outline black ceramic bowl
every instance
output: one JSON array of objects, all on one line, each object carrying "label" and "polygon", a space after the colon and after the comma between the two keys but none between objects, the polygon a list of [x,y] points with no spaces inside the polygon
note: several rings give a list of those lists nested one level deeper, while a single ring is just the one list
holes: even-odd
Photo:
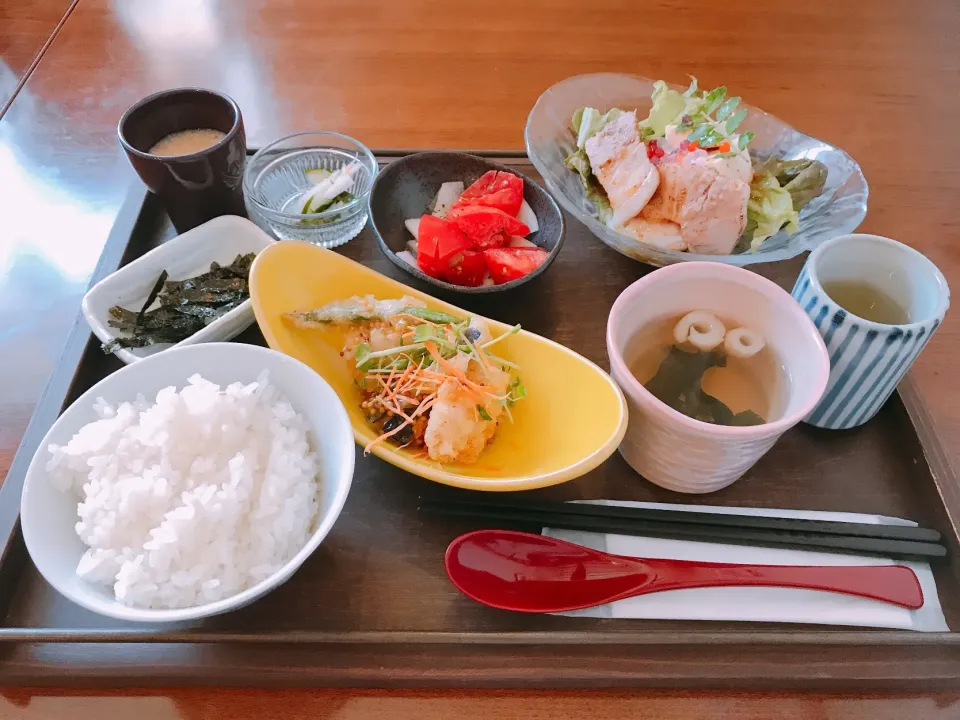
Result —
[{"label": "black ceramic bowl", "polygon": [[[182,233],[218,216],[231,215],[247,216],[243,196],[242,181],[246,151],[245,131],[240,110],[235,101],[222,93],[198,88],[180,88],[158,92],[141,100],[125,112],[117,126],[120,142],[136,172],[147,186],[161,199],[176,230]],[[168,156],[150,154],[150,149],[160,140],[169,134],[192,129],[220,130],[225,136],[209,147],[189,154]]]},{"label": "black ceramic bowl", "polygon": [[[563,216],[557,204],[546,190],[513,169],[474,155],[452,152],[425,152],[406,156],[387,165],[378,175],[372,187],[369,198],[371,224],[381,249],[396,266],[426,282],[449,291],[472,294],[494,293],[517,287],[544,273],[560,251],[565,232]],[[404,220],[423,216],[443,182],[463,181],[467,187],[489,170],[500,170],[518,175],[524,179],[524,197],[537,217],[539,229],[527,238],[549,252],[548,257],[540,267],[522,278],[505,284],[475,287],[455,285],[429,276],[398,257],[397,253],[405,250],[407,241],[413,239],[404,224]]]}]

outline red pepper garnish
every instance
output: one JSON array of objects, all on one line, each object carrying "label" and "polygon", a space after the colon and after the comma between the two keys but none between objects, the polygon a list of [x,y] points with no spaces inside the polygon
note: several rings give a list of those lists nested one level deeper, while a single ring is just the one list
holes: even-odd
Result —
[{"label": "red pepper garnish", "polygon": [[728,141],[724,141],[718,146],[718,151],[722,153],[727,153],[731,151],[731,146]]}]

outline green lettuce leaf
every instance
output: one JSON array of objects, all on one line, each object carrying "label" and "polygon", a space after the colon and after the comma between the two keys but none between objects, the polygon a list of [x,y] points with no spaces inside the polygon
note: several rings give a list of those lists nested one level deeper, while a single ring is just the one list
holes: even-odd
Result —
[{"label": "green lettuce leaf", "polygon": [[791,195],[794,208],[798,212],[811,201],[822,193],[825,186],[828,171],[826,166],[821,161],[806,159],[788,160],[776,158],[776,157],[753,158],[754,173],[769,173],[775,176],[780,185]]},{"label": "green lettuce leaf", "polygon": [[565,167],[578,173],[583,183],[586,184],[592,177],[592,170],[588,158],[584,149],[576,149],[567,156],[564,161]]},{"label": "green lettuce leaf", "polygon": [[798,211],[823,192],[827,177],[827,167],[819,161],[813,161],[787,182],[784,188],[792,197],[794,208]]},{"label": "green lettuce leaf", "polygon": [[598,218],[603,224],[608,225],[613,214],[613,211],[606,194],[595,178],[592,183],[585,188],[586,197],[594,206],[597,211]]},{"label": "green lettuce leaf", "polygon": [[571,120],[571,129],[577,136],[577,147],[564,159],[564,165],[578,174],[586,196],[596,209],[601,222],[607,223],[612,214],[612,210],[605,192],[593,173],[585,148],[586,141],[603,128],[606,124],[620,116],[624,112],[616,107],[602,115],[594,108],[585,107],[577,110]]},{"label": "green lettuce leaf", "polygon": [[582,120],[583,113],[586,109],[585,107],[581,107],[576,110],[573,115],[571,120],[570,127],[572,132],[575,136],[578,134],[579,130]]},{"label": "green lettuce leaf", "polygon": [[588,158],[584,149],[576,149],[564,161],[564,165],[569,169],[578,173],[587,198],[593,204],[597,211],[599,219],[606,224],[612,215],[612,210],[609,201],[598,180],[593,174]]},{"label": "green lettuce leaf", "polygon": [[622,115],[623,111],[616,107],[603,114],[595,108],[584,107],[575,111],[571,120],[571,129],[577,137],[577,149],[583,149],[588,139],[597,133],[608,123]]},{"label": "green lettuce leaf", "polygon": [[582,149],[589,138],[601,129],[599,124],[602,116],[598,109],[590,107],[585,107],[577,111],[580,115],[580,121],[577,126],[577,147]]},{"label": "green lettuce leaf", "polygon": [[794,207],[790,193],[780,185],[775,175],[769,172],[755,173],[751,186],[751,192],[747,207],[748,225],[756,224],[749,249],[756,251],[765,240],[783,229],[790,233],[796,232],[799,228],[798,212]]},{"label": "green lettuce leaf", "polygon": [[[639,122],[639,129],[644,140],[663,137],[667,126],[676,123],[684,113],[690,100],[679,93],[669,88],[665,82],[657,80],[654,84],[654,90],[652,95],[653,105],[646,119]],[[694,77],[692,85],[694,95],[696,92],[696,81]],[[693,101],[700,103],[699,99]]]}]

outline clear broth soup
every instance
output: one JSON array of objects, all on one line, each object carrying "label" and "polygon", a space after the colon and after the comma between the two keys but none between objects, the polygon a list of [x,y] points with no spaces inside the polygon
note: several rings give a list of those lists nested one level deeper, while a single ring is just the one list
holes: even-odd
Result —
[{"label": "clear broth soup", "polygon": [[[642,329],[630,340],[624,356],[633,376],[664,403],[690,417],[706,422],[723,425],[754,425],[775,420],[782,415],[788,395],[789,377],[783,363],[768,345],[750,358],[735,357],[724,352],[722,343],[713,351],[700,351],[688,343],[675,344],[673,331],[681,316],[659,320]],[[728,331],[741,326],[737,323],[720,318]]]}]

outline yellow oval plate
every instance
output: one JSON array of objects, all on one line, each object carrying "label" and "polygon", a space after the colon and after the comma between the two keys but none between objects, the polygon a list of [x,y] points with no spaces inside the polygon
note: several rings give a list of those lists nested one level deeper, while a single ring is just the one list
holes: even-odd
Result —
[{"label": "yellow oval plate", "polygon": [[[512,491],[545,487],[574,479],[597,467],[613,453],[625,434],[627,414],[624,396],[609,375],[587,359],[550,340],[522,330],[500,342],[497,353],[517,364],[528,395],[512,408],[514,423],[502,420],[494,438],[475,465],[443,464],[413,457],[413,453],[382,442],[371,451],[388,462],[418,476],[444,484],[482,491]],[[307,363],[333,387],[347,409],[357,443],[364,447],[378,435],[360,411],[358,391],[341,353],[343,331],[297,328],[283,318],[285,312],[316,308],[338,299],[371,294],[382,300],[406,295],[424,300],[429,307],[467,317],[469,313],[420,292],[328,250],[296,241],[283,241],[272,244],[259,253],[251,269],[250,288],[256,319],[270,347]],[[489,320],[494,337],[509,330],[509,325]]]}]

